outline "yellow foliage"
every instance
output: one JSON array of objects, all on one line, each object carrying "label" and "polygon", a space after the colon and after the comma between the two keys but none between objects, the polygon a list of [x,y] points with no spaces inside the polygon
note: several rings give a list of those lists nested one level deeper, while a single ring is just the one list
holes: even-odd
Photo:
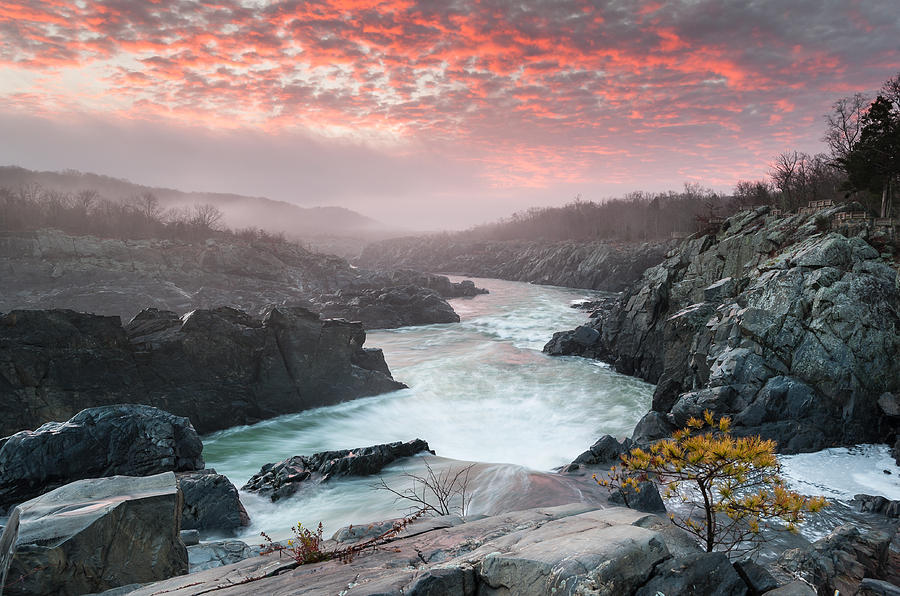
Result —
[{"label": "yellow foliage", "polygon": [[[611,489],[637,488],[640,482],[651,479],[662,485],[667,498],[678,496],[696,508],[700,515],[682,518],[670,515],[673,522],[698,538],[708,551],[718,548],[729,552],[759,538],[760,526],[768,520],[780,519],[792,532],[807,513],[820,511],[827,503],[823,497],[807,497],[787,489],[780,475],[780,467],[775,452],[777,443],[756,436],[735,438],[730,433],[731,419],[724,417],[716,421],[710,411],[705,411],[702,420],[694,417],[688,420],[686,428],[674,432],[671,439],[656,442],[646,449],[636,448],[621,457],[621,464],[611,469],[606,479],[593,478],[601,485]],[[709,432],[693,434],[707,427]]]}]

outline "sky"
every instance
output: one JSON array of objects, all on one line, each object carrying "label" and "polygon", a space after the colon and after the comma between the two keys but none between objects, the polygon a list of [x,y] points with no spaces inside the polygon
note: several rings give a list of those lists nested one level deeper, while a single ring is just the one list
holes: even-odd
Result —
[{"label": "sky", "polygon": [[194,1],[180,0],[34,1],[3,0],[0,11],[0,164],[44,170],[74,169],[125,178],[146,185],[258,195],[305,205],[342,205],[389,223],[426,229],[456,228],[491,220],[531,206],[566,203],[578,195],[593,201],[634,191],[678,190],[688,181],[728,192],[737,180],[763,178],[773,158],[783,150],[822,151],[823,117],[835,99],[860,91],[872,92],[900,70],[900,11],[895,0],[641,0],[579,1],[424,0]]}]

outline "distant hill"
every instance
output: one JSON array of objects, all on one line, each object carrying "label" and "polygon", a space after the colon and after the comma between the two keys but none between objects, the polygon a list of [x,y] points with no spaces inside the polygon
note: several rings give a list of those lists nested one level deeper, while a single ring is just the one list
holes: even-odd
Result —
[{"label": "distant hill", "polygon": [[164,209],[180,208],[198,204],[212,204],[223,212],[223,225],[236,229],[253,226],[272,232],[281,232],[290,237],[316,246],[327,245],[333,249],[342,244],[341,239],[359,238],[359,244],[348,241],[348,252],[360,248],[365,242],[400,235],[402,231],[343,207],[304,207],[281,201],[228,193],[188,192],[168,188],[144,186],[119,178],[70,170],[60,172],[34,171],[16,166],[0,166],[0,187],[15,189],[37,184],[44,188],[73,194],[83,190],[96,190],[101,197],[116,201],[127,201],[147,193],[152,193]]}]

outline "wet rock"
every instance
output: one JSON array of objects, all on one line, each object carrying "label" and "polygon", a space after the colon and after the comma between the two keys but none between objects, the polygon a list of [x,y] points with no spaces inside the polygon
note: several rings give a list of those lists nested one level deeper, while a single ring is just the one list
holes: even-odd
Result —
[{"label": "wet rock", "polygon": [[115,403],[144,403],[189,418],[198,432],[202,433],[405,387],[392,379],[378,353],[363,348],[365,333],[361,324],[321,319],[314,312],[298,307],[270,307],[261,319],[235,309],[225,307],[208,310],[195,310],[181,317],[169,312],[147,308],[122,329],[116,317],[103,317],[70,311],[13,311],[0,317],[0,386],[0,410],[9,413],[0,422],[0,434],[8,434],[52,420],[65,420],[84,408]]},{"label": "wet rock", "polygon": [[308,456],[294,456],[280,462],[267,464],[244,485],[241,490],[258,493],[262,496],[268,496],[274,501],[290,496],[299,490],[306,481],[324,482],[335,476],[365,476],[375,474],[400,457],[407,457],[424,452],[432,453],[425,441],[418,439],[404,443],[397,442],[347,450],[321,452]]},{"label": "wet rock", "polygon": [[864,512],[869,512],[887,516],[891,518],[900,518],[900,500],[889,500],[882,496],[875,496],[864,494],[855,494],[852,503],[856,507],[857,511]]},{"label": "wet rock", "polygon": [[180,537],[185,546],[191,546],[199,544],[200,538],[199,531],[195,529],[190,530],[180,530]]},{"label": "wet rock", "polygon": [[188,561],[186,548],[179,538],[178,530],[181,505],[174,473],[169,472],[142,478],[121,476],[76,481],[18,506],[19,525],[4,593],[8,596],[31,594],[57,594],[64,596],[103,591],[118,586],[155,581],[186,573]]},{"label": "wet rock", "polygon": [[177,475],[179,486],[182,492],[184,501],[181,526],[182,530],[198,530],[205,533],[222,534],[231,534],[250,524],[250,518],[240,500],[236,487],[224,476],[216,473],[213,468],[194,472],[182,473]]},{"label": "wet rock", "polygon": [[118,475],[147,476],[167,471],[197,470],[204,467],[201,441],[189,420],[149,406],[135,405],[117,405],[84,409],[66,422],[49,422],[34,431],[21,431],[0,441],[0,510],[76,480]]}]

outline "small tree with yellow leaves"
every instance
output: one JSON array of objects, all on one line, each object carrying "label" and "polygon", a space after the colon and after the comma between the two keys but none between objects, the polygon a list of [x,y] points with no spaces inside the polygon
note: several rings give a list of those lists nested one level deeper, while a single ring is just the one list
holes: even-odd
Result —
[{"label": "small tree with yellow leaves", "polygon": [[735,438],[730,435],[730,419],[723,417],[717,423],[710,412],[705,411],[703,420],[691,417],[685,429],[674,432],[672,438],[655,442],[647,450],[636,448],[621,457],[621,463],[611,469],[606,479],[594,478],[600,485],[615,489],[639,491],[639,482],[653,479],[664,488],[664,498],[679,498],[690,508],[684,518],[669,514],[673,523],[695,536],[708,553],[718,549],[728,553],[753,550],[761,542],[760,527],[768,520],[781,520],[793,532],[806,513],[818,511],[827,504],[823,497],[806,497],[786,488],[775,453],[776,443],[756,436]]}]

